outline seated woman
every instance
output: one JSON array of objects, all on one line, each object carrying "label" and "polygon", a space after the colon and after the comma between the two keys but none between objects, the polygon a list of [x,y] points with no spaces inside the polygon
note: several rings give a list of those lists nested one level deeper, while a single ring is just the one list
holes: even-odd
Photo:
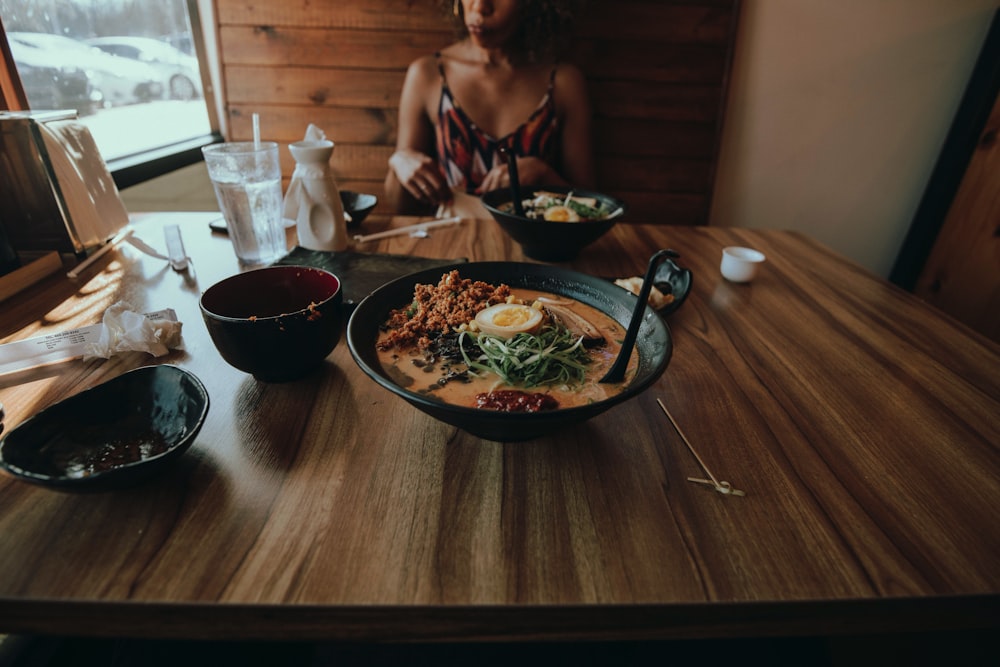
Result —
[{"label": "seated woman", "polygon": [[556,60],[573,14],[564,0],[455,0],[453,14],[465,31],[464,38],[434,54],[419,58],[409,66],[401,94],[396,152],[391,156],[385,186],[388,200],[399,213],[426,213],[452,203],[455,193],[478,194],[510,185],[507,163],[498,150],[505,147],[516,155],[519,180],[522,185],[569,185],[592,189],[595,180],[591,133],[591,111],[585,80],[578,67]]}]

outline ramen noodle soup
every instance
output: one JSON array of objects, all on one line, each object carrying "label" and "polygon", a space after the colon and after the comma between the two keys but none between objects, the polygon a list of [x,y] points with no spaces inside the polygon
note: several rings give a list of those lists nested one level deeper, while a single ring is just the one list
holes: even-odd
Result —
[{"label": "ramen noodle soup", "polygon": [[[522,209],[526,218],[558,222],[582,222],[603,220],[607,218],[611,212],[597,198],[576,196],[572,192],[562,195],[545,191],[537,191],[527,198],[522,200]],[[498,209],[508,214],[515,214],[515,208],[513,202],[506,202],[499,205]]]},{"label": "ramen noodle soup", "polygon": [[376,341],[380,365],[395,383],[413,392],[459,406],[514,412],[532,412],[579,406],[608,399],[624,390],[634,376],[639,356],[635,351],[624,382],[611,384],[599,383],[618,355],[625,330],[617,321],[593,307],[560,295],[462,279],[457,270],[443,276],[439,285],[416,285],[413,302],[392,312]]}]

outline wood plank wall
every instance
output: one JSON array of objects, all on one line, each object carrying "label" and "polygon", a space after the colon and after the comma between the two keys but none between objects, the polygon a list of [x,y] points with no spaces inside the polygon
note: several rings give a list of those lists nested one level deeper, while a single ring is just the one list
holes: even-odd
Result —
[{"label": "wood plank wall", "polygon": [[[407,65],[418,56],[432,52],[453,41],[454,35],[431,0],[290,0],[282,3],[253,0],[216,0],[217,26],[230,141],[250,139],[252,112],[260,113],[263,138],[284,144],[301,139],[309,122],[319,125],[336,144],[332,165],[341,188],[381,193],[388,160],[395,144],[398,98]],[[598,162],[599,189],[623,198],[631,208],[627,219],[666,224],[705,224],[708,218],[739,0],[591,0],[579,20],[572,58],[587,75],[595,113],[595,146]],[[287,150],[282,150],[285,179],[295,166]]]}]

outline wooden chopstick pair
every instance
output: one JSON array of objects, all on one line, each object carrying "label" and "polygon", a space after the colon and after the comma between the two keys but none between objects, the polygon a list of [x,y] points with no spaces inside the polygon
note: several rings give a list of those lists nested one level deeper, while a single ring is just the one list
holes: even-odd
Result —
[{"label": "wooden chopstick pair", "polygon": [[719,481],[713,474],[698,454],[684,434],[677,423],[664,404],[660,399],[656,399],[663,412],[668,418],[676,431],[706,473],[709,477],[709,479],[690,477],[686,479],[691,482],[711,486],[718,492],[726,495],[741,496],[745,496],[745,492],[734,488],[728,481]]},{"label": "wooden chopstick pair", "polygon": [[357,243],[363,243],[390,237],[409,234],[412,235],[426,235],[426,230],[437,228],[450,226],[462,223],[462,218],[457,216],[449,218],[432,220],[392,229],[367,235],[354,235],[353,240]]}]

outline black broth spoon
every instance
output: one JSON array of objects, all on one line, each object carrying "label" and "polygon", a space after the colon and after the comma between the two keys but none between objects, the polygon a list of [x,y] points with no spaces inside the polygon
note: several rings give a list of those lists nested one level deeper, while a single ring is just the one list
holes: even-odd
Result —
[{"label": "black broth spoon", "polygon": [[510,183],[510,189],[514,212],[518,217],[525,217],[522,202],[520,190],[519,178],[515,153],[504,146],[499,146],[498,153],[507,160]]},{"label": "black broth spoon", "polygon": [[625,337],[618,355],[613,365],[599,381],[601,383],[618,383],[623,380],[636,340],[651,289],[653,285],[656,270],[661,262],[668,258],[676,259],[680,257],[679,253],[671,249],[665,249],[657,252],[650,258],[647,270],[643,280]]}]

